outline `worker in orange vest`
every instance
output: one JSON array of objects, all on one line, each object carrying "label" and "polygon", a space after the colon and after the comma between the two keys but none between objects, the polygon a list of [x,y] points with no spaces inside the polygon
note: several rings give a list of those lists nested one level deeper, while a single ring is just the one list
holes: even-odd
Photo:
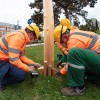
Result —
[{"label": "worker in orange vest", "polygon": [[[64,66],[66,63],[65,64],[66,60],[67,57],[64,53],[61,48],[64,48],[64,46],[60,43],[57,42],[57,45],[60,50],[61,50],[64,55],[58,54],[57,55],[57,56],[59,60],[58,65],[57,63],[57,67],[60,67],[58,66],[63,67],[60,71],[61,72],[56,73],[59,74],[66,74],[66,68],[62,66]],[[74,26],[72,26],[70,20],[66,18],[62,18],[60,22],[60,25],[67,26],[67,27],[69,30],[80,29],[78,27]],[[66,49],[66,48],[65,47],[65,49]]]},{"label": "worker in orange vest", "polygon": [[[96,52],[99,52],[100,48],[99,50],[100,46],[99,48],[100,44],[100,36],[97,34],[93,32],[78,30],[80,29],[69,30],[69,28],[67,28],[67,26],[58,25],[55,29],[53,35],[54,33],[54,38],[56,42],[57,40],[57,44],[59,48],[63,53],[63,54],[67,55],[69,50],[74,47],[82,48],[87,49],[89,49]],[[64,66],[60,71],[61,74],[66,74],[66,69]],[[63,41],[59,41],[61,40],[62,37],[63,39]],[[65,62],[67,60],[66,58]],[[68,34],[63,34],[66,33]],[[66,39],[67,37],[67,41]]]},{"label": "worker in orange vest", "polygon": [[33,61],[25,56],[24,53],[26,45],[30,43],[30,42],[35,40],[38,39],[40,32],[39,27],[34,23],[33,23],[29,25],[24,29],[26,30],[21,30],[9,33],[5,35],[0,38],[0,90],[3,90],[4,89],[6,85],[15,83],[19,83],[25,80],[25,76],[26,72],[31,72],[35,70],[34,66],[35,67],[40,67],[40,64],[38,63],[33,62]]}]

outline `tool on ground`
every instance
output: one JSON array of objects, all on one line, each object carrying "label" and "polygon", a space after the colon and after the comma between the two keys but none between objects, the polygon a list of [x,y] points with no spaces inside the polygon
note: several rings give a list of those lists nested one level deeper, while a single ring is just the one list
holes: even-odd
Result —
[{"label": "tool on ground", "polygon": [[37,78],[39,74],[37,71],[34,71],[30,73],[30,77],[35,78]]},{"label": "tool on ground", "polygon": [[[37,78],[39,74],[36,70],[30,72],[30,77],[33,78]],[[31,65],[36,69],[38,67],[34,64]]]}]

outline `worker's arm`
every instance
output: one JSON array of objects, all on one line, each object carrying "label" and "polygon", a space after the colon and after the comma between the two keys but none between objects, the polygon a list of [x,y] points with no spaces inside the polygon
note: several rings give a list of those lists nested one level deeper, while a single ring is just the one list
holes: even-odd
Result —
[{"label": "worker's arm", "polygon": [[20,60],[29,66],[35,66],[33,67],[38,68],[42,66],[38,63],[33,62],[33,61],[25,56],[23,52],[23,55],[21,52],[20,59]]},{"label": "worker's arm", "polygon": [[35,62],[34,62],[30,59],[25,56],[24,53],[25,52],[21,53],[20,58],[21,61],[28,65],[29,64],[35,64]]},{"label": "worker's arm", "polygon": [[[71,48],[76,47],[81,48],[85,48],[85,44],[82,42],[76,39],[70,39],[67,44],[68,50],[68,52]],[[64,74],[62,75],[67,74],[68,68],[68,64],[67,64],[60,70],[60,74]]]},{"label": "worker's arm", "polygon": [[64,52],[62,53],[66,55],[68,54],[67,48],[63,47],[61,43],[57,43],[58,48],[62,51],[60,52]]},{"label": "worker's arm", "polygon": [[25,71],[30,71],[30,67],[26,64],[21,61],[20,58],[20,53],[23,51],[21,50],[23,45],[25,42],[25,38],[23,36],[15,35],[14,40],[13,37],[10,37],[8,45],[8,50],[9,58],[9,62],[19,68]]}]

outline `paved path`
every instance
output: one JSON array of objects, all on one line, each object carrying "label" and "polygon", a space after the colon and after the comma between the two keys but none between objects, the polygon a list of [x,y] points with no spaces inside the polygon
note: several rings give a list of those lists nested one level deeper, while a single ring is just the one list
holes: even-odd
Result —
[{"label": "paved path", "polygon": [[44,43],[43,43],[39,43],[35,44],[31,44],[25,46],[27,47],[35,46],[44,45]]}]

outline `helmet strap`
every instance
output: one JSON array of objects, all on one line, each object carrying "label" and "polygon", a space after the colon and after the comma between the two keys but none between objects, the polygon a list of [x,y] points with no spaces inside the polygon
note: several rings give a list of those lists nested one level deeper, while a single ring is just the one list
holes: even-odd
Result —
[{"label": "helmet strap", "polygon": [[64,34],[69,34],[70,33],[70,29],[68,28]]},{"label": "helmet strap", "polygon": [[62,34],[63,26],[62,24],[60,35],[60,40],[62,38]]}]

